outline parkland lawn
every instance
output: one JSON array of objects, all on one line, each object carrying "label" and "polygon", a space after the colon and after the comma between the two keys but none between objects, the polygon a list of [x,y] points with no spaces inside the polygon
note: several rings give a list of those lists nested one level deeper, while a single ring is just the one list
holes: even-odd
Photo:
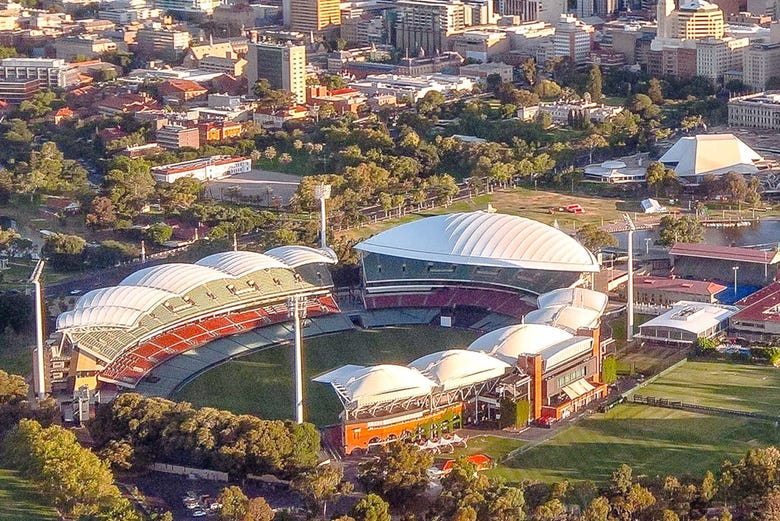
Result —
[{"label": "parkland lawn", "polygon": [[33,485],[19,477],[15,472],[0,468],[0,521],[43,521],[58,520],[59,518],[54,508],[44,506],[40,495]]}]

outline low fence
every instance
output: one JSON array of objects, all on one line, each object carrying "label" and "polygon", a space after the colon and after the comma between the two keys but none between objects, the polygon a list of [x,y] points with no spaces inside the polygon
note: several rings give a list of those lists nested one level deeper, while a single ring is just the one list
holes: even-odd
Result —
[{"label": "low fence", "polygon": [[714,414],[726,415],[780,422],[780,416],[772,416],[759,413],[707,406],[671,400],[649,396],[635,395],[632,398],[632,402],[646,405],[658,407]]},{"label": "low fence", "polygon": [[641,382],[634,387],[624,392],[622,396],[626,398],[630,398],[636,391],[648,385],[653,382],[660,377],[665,375],[679,367],[688,361],[687,357],[675,363],[656,374],[646,379],[645,381]]},{"label": "low fence", "polygon": [[228,482],[228,473],[214,470],[180,466],[171,464],[159,463],[155,463],[150,466],[151,470],[164,473],[191,476],[206,480],[224,482]]}]

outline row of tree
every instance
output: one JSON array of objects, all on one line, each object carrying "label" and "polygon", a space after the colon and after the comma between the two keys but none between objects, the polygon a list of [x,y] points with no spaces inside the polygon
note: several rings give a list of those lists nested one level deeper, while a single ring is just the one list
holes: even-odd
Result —
[{"label": "row of tree", "polygon": [[121,394],[109,404],[98,407],[95,418],[89,424],[89,430],[100,452],[118,468],[142,468],[150,462],[159,461],[213,469],[227,472],[234,477],[244,476],[248,473],[293,476],[312,468],[316,464],[320,441],[319,433],[313,425],[262,419],[248,415],[236,415],[230,412],[207,408],[194,409],[189,403],[178,403],[160,398],[145,398],[137,394]]}]

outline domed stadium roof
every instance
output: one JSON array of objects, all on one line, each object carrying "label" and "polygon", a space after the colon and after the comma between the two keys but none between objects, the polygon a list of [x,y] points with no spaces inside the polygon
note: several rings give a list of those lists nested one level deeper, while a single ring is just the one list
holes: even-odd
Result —
[{"label": "domed stadium roof", "polygon": [[344,382],[334,382],[341,386],[344,397],[350,402],[356,403],[360,406],[427,395],[436,386],[434,382],[424,376],[420,372],[404,366],[386,364],[356,369]]},{"label": "domed stadium roof", "polygon": [[473,384],[502,376],[511,365],[481,352],[458,349],[453,349],[434,353],[421,357],[409,364],[410,368],[416,369],[442,387],[445,391]]},{"label": "domed stadium roof", "polygon": [[540,295],[537,299],[538,308],[567,305],[598,311],[600,315],[605,311],[608,303],[608,297],[606,294],[592,290],[576,287],[578,288],[562,288]]},{"label": "domed stadium roof", "polygon": [[559,328],[564,328],[570,331],[575,332],[581,328],[594,328],[598,323],[602,312],[591,309],[567,305],[560,305],[541,308],[530,312],[524,317],[525,324],[545,324]]},{"label": "domed stadium roof", "polygon": [[398,226],[381,233],[358,244],[355,248],[361,251],[426,261],[473,265],[578,272],[599,272],[599,266],[593,254],[574,239],[554,228],[533,220],[514,216],[479,211],[470,213],[458,213],[431,217]]},{"label": "domed stadium roof", "polygon": [[334,264],[338,261],[335,252],[329,248],[323,249],[317,249],[305,246],[292,245],[278,247],[267,251],[266,255],[276,258],[291,268],[295,268],[303,265],[319,263]]},{"label": "domed stadium roof", "polygon": [[131,327],[144,311],[141,310],[118,306],[104,306],[100,307],[79,308],[64,312],[59,315],[56,321],[56,325],[57,329],[84,327],[117,327],[124,328]]},{"label": "domed stadium roof", "polygon": [[171,263],[145,268],[131,274],[120,282],[119,286],[139,286],[159,289],[182,295],[194,287],[213,281],[230,277],[223,272],[213,268],[193,264]]},{"label": "domed stadium roof", "polygon": [[572,338],[573,335],[561,329],[549,325],[539,324],[521,324],[497,329],[479,337],[468,347],[468,351],[476,351],[485,353],[510,363],[516,362],[518,356],[525,354],[535,354],[556,343]]},{"label": "domed stadium roof", "polygon": [[201,266],[211,267],[235,277],[240,277],[249,273],[269,268],[281,268],[288,269],[287,265],[274,258],[264,254],[246,251],[229,251],[211,255],[199,260],[194,264]]}]

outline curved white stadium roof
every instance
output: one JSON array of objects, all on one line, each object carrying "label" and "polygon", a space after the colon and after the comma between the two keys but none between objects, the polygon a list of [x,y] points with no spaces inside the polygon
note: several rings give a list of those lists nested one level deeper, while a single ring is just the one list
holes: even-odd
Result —
[{"label": "curved white stadium roof", "polygon": [[287,265],[274,258],[264,254],[247,251],[229,251],[211,255],[199,260],[194,264],[201,266],[211,267],[235,277],[240,277],[252,272],[270,268],[281,268],[288,269]]},{"label": "curved white stadium roof", "polygon": [[436,384],[417,371],[404,366],[386,364],[356,369],[345,381],[335,383],[341,387],[341,392],[349,402],[357,404],[357,407],[396,400],[412,398],[429,394]]},{"label": "curved white stadium roof", "polygon": [[573,306],[565,305],[540,308],[530,312],[524,316],[524,322],[528,324],[546,324],[552,326],[565,328],[575,332],[581,328],[592,328],[597,326],[601,313],[596,310]]},{"label": "curved white stadium roof", "polygon": [[99,307],[79,308],[61,313],[57,318],[56,323],[57,329],[81,327],[94,327],[98,326],[111,327],[131,327],[144,311],[141,310],[118,306],[105,306]]},{"label": "curved white stadium roof", "polygon": [[600,315],[605,311],[608,303],[608,295],[593,290],[577,287],[575,288],[563,288],[551,291],[538,296],[537,300],[537,304],[539,308],[568,305],[598,311]]},{"label": "curved white stadium roof", "polygon": [[468,347],[468,351],[475,351],[485,353],[510,363],[515,363],[521,354],[535,354],[556,343],[570,339],[573,335],[562,329],[543,324],[526,324],[528,323],[500,328],[485,334],[478,338]]},{"label": "curved white stadium roof", "polygon": [[434,353],[421,357],[409,364],[410,368],[416,369],[439,385],[445,391],[481,382],[502,376],[511,365],[481,352],[459,349],[453,349]]},{"label": "curved white stadium roof", "polygon": [[214,268],[193,264],[171,263],[145,268],[131,274],[120,282],[119,286],[139,286],[159,289],[182,295],[194,287],[213,281],[231,277]]},{"label": "curved white stadium roof", "polygon": [[333,264],[337,263],[337,257],[334,251],[329,248],[323,249],[317,249],[305,246],[295,245],[278,247],[267,251],[266,255],[276,258],[291,268],[295,268],[304,265],[318,263]]},{"label": "curved white stadium roof", "polygon": [[97,307],[109,307],[116,306],[126,308],[135,309],[141,311],[148,309],[153,304],[175,296],[175,294],[168,291],[148,287],[130,286],[114,286],[93,290],[83,295],[75,304],[75,309],[81,309]]},{"label": "curved white stadium roof", "polygon": [[596,272],[600,270],[594,255],[574,239],[554,228],[533,220],[502,214],[479,211],[435,216],[401,225],[383,232],[354,246],[361,251],[433,262],[446,262],[473,265],[579,272],[583,271]]}]

